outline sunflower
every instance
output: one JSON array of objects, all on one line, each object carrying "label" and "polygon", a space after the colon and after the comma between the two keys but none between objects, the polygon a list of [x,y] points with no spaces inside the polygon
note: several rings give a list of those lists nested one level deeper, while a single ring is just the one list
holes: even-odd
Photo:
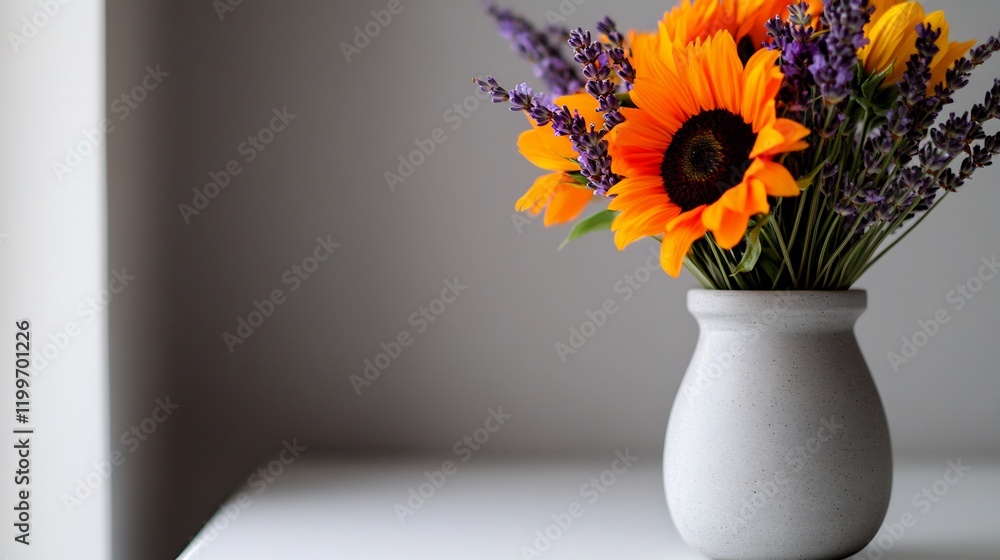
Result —
[{"label": "sunflower", "polygon": [[[517,202],[515,206],[516,211],[537,215],[545,210],[544,223],[546,227],[569,222],[577,218],[593,198],[594,191],[586,186],[586,181],[579,178],[580,166],[577,160],[578,156],[567,136],[555,136],[550,126],[538,126],[533,124],[532,129],[523,132],[518,139],[518,147],[521,154],[534,165],[554,173],[541,176]],[[598,101],[589,94],[582,93],[556,98],[556,104],[561,107],[568,107],[570,111],[578,111],[588,124],[598,127],[603,126],[602,114],[597,111]]]},{"label": "sunflower", "polygon": [[892,68],[884,83],[885,87],[894,85],[901,80],[906,70],[906,63],[916,51],[917,25],[930,24],[933,30],[941,29],[941,35],[936,43],[940,50],[931,63],[932,76],[928,86],[933,87],[945,80],[947,72],[957,59],[965,55],[975,42],[949,42],[949,25],[942,10],[927,14],[918,2],[894,0],[876,0],[873,4],[876,8],[866,33],[870,43],[858,51],[859,57],[866,72],[876,75]]},{"label": "sunflower", "polygon": [[[723,30],[728,31],[737,43],[741,60],[746,60],[769,40],[766,33],[765,23],[776,15],[785,18],[789,15],[788,7],[792,0],[685,0],[665,14],[658,27],[658,32],[634,32],[630,37],[633,54],[633,65],[639,70],[648,58],[655,57],[664,60],[673,59],[673,50],[684,49],[690,43],[708,38]],[[821,1],[815,0],[810,5],[810,12],[816,19],[822,11],[823,5]]]},{"label": "sunflower", "polygon": [[619,250],[642,237],[662,235],[661,265],[669,275],[677,277],[692,244],[711,230],[717,246],[730,250],[742,241],[751,217],[770,212],[768,197],[797,197],[799,188],[791,173],[773,158],[781,154],[806,148],[804,140],[811,132],[797,122],[776,117],[775,99],[784,77],[776,64],[780,52],[759,49],[744,67],[739,58],[736,41],[727,30],[673,52],[671,60],[648,59],[646,71],[638,75],[631,95],[637,109],[623,109],[626,122],[616,127],[608,139],[614,172],[625,178],[608,192],[614,197],[608,208],[621,212],[612,225]]},{"label": "sunflower", "polygon": [[[891,8],[899,4],[907,2],[909,0],[869,0],[869,7],[874,7],[875,9],[870,19],[869,24],[865,27],[866,37],[868,34],[872,26]],[[821,0],[813,0],[813,2],[818,2],[822,4]]]}]

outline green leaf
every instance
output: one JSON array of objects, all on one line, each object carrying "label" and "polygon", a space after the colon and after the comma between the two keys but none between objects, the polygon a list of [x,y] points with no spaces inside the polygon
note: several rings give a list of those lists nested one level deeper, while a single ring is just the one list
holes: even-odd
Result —
[{"label": "green leaf", "polygon": [[810,188],[814,184],[815,179],[829,160],[829,158],[822,162],[808,175],[797,180],[797,184],[801,192]]},{"label": "green leaf", "polygon": [[892,72],[895,64],[893,63],[887,69],[880,73],[869,76],[862,84],[861,88],[864,98],[868,99],[872,99],[884,81]]},{"label": "green leaf", "polygon": [[[567,174],[574,182],[583,187],[589,188],[588,185],[588,179],[579,172],[571,172]],[[567,159],[577,165],[578,161],[574,159]]]},{"label": "green leaf", "polygon": [[604,230],[609,230],[613,221],[619,212],[608,210],[603,210],[590,217],[578,222],[568,236],[559,247],[560,251],[570,242],[589,233]]},{"label": "green leaf", "polygon": [[615,94],[619,102],[622,107],[635,108],[637,107],[632,100],[629,92]]},{"label": "green leaf", "polygon": [[767,278],[777,278],[781,272],[783,263],[780,254],[774,248],[770,248],[763,251],[762,255],[757,264],[757,266],[761,268]]},{"label": "green leaf", "polygon": [[734,277],[739,274],[752,271],[756,264],[761,254],[762,247],[759,239],[762,228],[769,220],[771,216],[767,216],[756,224],[747,237],[747,247],[741,261],[733,271],[731,276]]}]

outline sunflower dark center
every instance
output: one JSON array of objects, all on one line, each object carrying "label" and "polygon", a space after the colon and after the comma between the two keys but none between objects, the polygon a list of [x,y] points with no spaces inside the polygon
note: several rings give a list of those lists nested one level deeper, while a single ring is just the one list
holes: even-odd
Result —
[{"label": "sunflower dark center", "polygon": [[728,190],[739,183],[750,163],[749,156],[757,136],[749,125],[740,117],[724,109],[715,109],[702,112],[689,119],[677,132],[665,153],[661,169],[665,189],[671,200],[685,212],[700,206],[714,203]]},{"label": "sunflower dark center", "polygon": [[755,44],[750,36],[744,36],[739,42],[737,47],[738,49],[738,54],[744,66],[760,47],[760,45]]}]

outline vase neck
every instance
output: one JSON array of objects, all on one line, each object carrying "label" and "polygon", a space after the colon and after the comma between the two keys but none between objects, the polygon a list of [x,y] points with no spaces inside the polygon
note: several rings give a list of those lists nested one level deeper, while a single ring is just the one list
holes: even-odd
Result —
[{"label": "vase neck", "polygon": [[791,332],[799,334],[852,331],[855,323],[866,308],[867,300],[865,291],[747,291],[693,290],[688,293],[688,308],[703,330],[740,330],[750,328],[765,328],[773,332]]}]

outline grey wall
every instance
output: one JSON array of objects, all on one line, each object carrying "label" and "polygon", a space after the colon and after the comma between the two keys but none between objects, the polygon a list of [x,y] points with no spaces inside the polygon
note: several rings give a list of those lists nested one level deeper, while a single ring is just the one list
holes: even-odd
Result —
[{"label": "grey wall", "polygon": [[169,83],[150,92],[147,98],[121,120],[122,112],[112,109],[125,106],[118,96],[131,93],[147,73],[145,66],[163,61],[167,44],[164,14],[157,3],[107,2],[107,71],[108,117],[116,127],[107,137],[108,167],[108,212],[109,266],[116,271],[123,268],[136,279],[109,305],[110,351],[111,452],[123,453],[126,461],[115,469],[112,479],[112,542],[114,558],[167,558],[178,546],[182,533],[163,530],[171,525],[167,507],[178,493],[172,486],[172,464],[182,453],[177,422],[165,423],[133,452],[121,439],[125,432],[148,417],[156,399],[182,392],[171,373],[169,358],[175,343],[166,334],[166,327],[171,319],[168,289],[174,275],[167,258],[176,247],[171,238],[175,229],[171,215],[163,209],[173,203],[174,196],[168,154],[172,150],[174,129],[169,126]]},{"label": "grey wall", "polygon": [[[111,308],[113,439],[146,414],[154,398],[170,395],[182,408],[115,476],[117,558],[172,558],[233,488],[292,437],[317,453],[446,450],[482,423],[488,408],[501,406],[514,417],[486,452],[583,453],[628,446],[654,456],[659,453],[669,408],[696,339],[696,326],[685,310],[684,294],[695,282],[656,275],[627,302],[613,287],[647,260],[645,245],[618,254],[605,234],[556,250],[566,230],[546,230],[539,220],[518,230],[511,218],[514,202],[540,172],[518,156],[513,145],[524,119],[481,102],[455,130],[447,112],[457,103],[476,105],[470,78],[490,73],[511,85],[531,74],[496,34],[476,2],[411,2],[348,64],[340,48],[388,2],[244,2],[220,21],[210,2],[157,4],[109,0],[109,101],[141,81],[147,63],[171,73],[109,138],[111,266],[131,265],[141,281]],[[862,281],[872,303],[857,330],[887,406],[897,451],[911,453],[999,451],[1000,279],[987,283],[972,304],[957,312],[946,299],[948,292],[977,273],[981,260],[1000,251],[998,174],[994,168],[948,201],[921,229]],[[608,11],[625,27],[651,27],[665,8],[663,2],[588,2],[570,14],[569,25],[589,26]],[[952,319],[911,362],[894,372],[885,356],[939,308],[948,309]],[[1000,28],[1000,4],[978,0],[951,9],[954,35],[984,37]],[[621,308],[580,351],[562,364],[554,346],[609,297]],[[349,379],[404,329],[415,339],[376,381],[357,396]],[[222,337],[276,288],[288,298],[232,355]],[[383,175],[438,127],[448,139],[393,193]],[[186,225],[178,208],[233,158],[242,172]],[[419,335],[408,319],[455,277],[469,288]],[[292,293],[282,273],[311,254],[318,236],[329,237],[341,247]],[[271,120],[272,109],[285,107],[297,117],[250,163],[238,146]],[[559,1],[511,2],[538,20]],[[979,98],[1000,66],[991,64],[969,89]]]}]

